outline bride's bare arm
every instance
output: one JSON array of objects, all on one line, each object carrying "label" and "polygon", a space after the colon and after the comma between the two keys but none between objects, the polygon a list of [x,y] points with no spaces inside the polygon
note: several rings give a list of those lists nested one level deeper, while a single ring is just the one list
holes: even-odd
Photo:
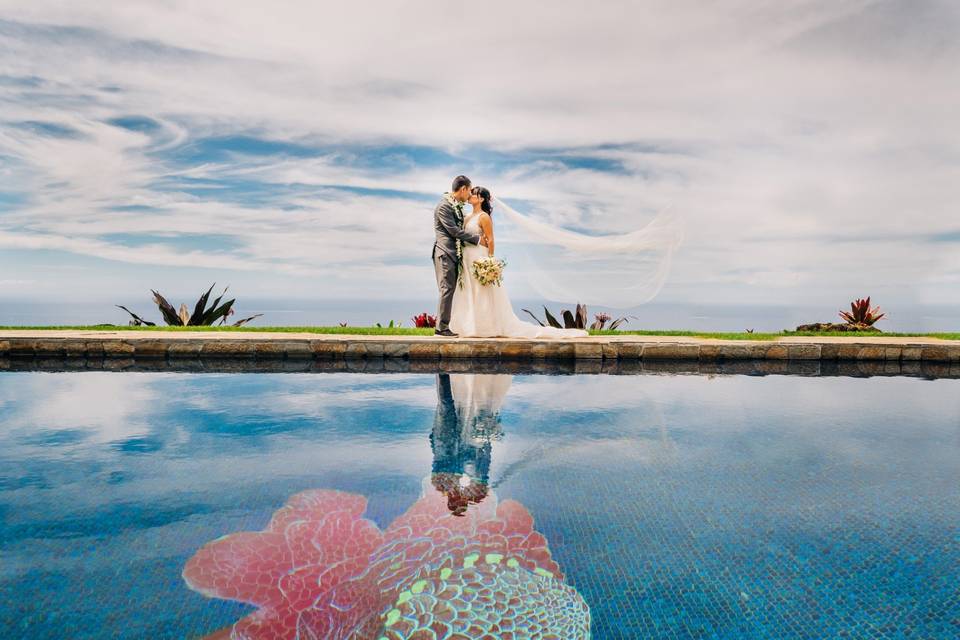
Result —
[{"label": "bride's bare arm", "polygon": [[486,240],[486,244],[489,256],[494,256],[494,245],[495,247],[492,219],[490,215],[486,213],[481,213],[478,221],[483,236]]}]

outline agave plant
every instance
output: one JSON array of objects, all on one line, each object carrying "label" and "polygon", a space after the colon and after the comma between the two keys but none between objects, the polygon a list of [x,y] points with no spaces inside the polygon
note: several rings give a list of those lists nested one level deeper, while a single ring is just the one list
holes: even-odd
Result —
[{"label": "agave plant", "polygon": [[564,320],[562,325],[552,313],[544,306],[545,321],[542,321],[534,315],[531,311],[524,309],[523,310],[542,326],[549,326],[557,328],[569,328],[584,329],[586,325],[587,314],[585,305],[577,304],[575,313],[568,310],[563,310],[560,315]]},{"label": "agave plant", "polygon": [[[595,322],[591,324],[589,328],[592,330],[604,330],[604,329],[612,331],[617,330],[620,325],[628,321],[628,319],[634,316],[628,316],[622,317],[612,320],[612,317],[608,314],[604,313],[600,313],[595,315]],[[608,327],[605,326],[607,322],[611,322]]]},{"label": "agave plant", "polygon": [[428,314],[425,312],[411,318],[417,328],[436,328],[436,317]]},{"label": "agave plant", "polygon": [[128,309],[122,305],[115,305],[119,308],[127,312],[132,318],[129,323],[130,325],[135,326],[156,326],[154,322],[149,321],[142,318]]},{"label": "agave plant", "polygon": [[870,297],[863,299],[858,299],[850,303],[851,311],[840,311],[838,315],[850,325],[860,325],[871,326],[885,316],[881,311],[879,307],[870,308]]},{"label": "agave plant", "polygon": [[[532,317],[541,326],[549,326],[557,328],[576,329],[587,329],[587,306],[577,303],[575,311],[563,310],[560,315],[563,320],[563,324],[544,306],[545,321],[542,321],[528,309],[521,309]],[[595,322],[589,325],[590,330],[603,330],[606,324],[611,318],[607,313],[595,314]],[[622,317],[612,322],[606,330],[615,330],[622,324],[627,321],[629,317]]]},{"label": "agave plant", "polygon": [[[185,303],[177,311],[158,291],[152,290],[154,301],[157,305],[166,324],[170,326],[213,326],[219,319],[219,324],[225,324],[227,317],[234,313],[233,307],[235,298],[219,304],[229,287],[224,290],[211,304],[207,304],[213,289],[215,282],[207,292],[202,295],[194,306],[192,314]],[[116,305],[132,316],[131,324],[138,325],[155,326],[155,323],[145,320],[122,305]],[[264,314],[257,314],[234,322],[232,326],[239,327]]]}]

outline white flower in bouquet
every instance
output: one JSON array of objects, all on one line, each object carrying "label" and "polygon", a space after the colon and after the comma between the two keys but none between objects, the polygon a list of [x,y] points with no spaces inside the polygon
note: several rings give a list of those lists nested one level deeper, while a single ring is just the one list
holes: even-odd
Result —
[{"label": "white flower in bouquet", "polygon": [[506,265],[506,261],[491,257],[488,257],[473,261],[472,270],[473,274],[480,284],[486,286],[492,284],[501,285],[503,277],[503,271]]}]

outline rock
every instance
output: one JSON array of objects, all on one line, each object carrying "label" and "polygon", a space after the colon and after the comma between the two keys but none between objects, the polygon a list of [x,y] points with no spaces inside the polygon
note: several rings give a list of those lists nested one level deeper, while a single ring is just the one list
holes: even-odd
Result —
[{"label": "rock", "polygon": [[501,357],[504,359],[524,359],[532,357],[532,343],[528,342],[517,342],[505,343],[501,345]]},{"label": "rock", "polygon": [[883,333],[880,329],[872,326],[859,323],[855,324],[839,323],[813,323],[809,324],[799,325],[796,329],[797,332],[860,332]]},{"label": "rock", "polygon": [[821,357],[821,348],[819,344],[790,344],[788,347],[788,360],[819,360]]},{"label": "rock", "polygon": [[[603,347],[601,344],[593,343],[574,343],[574,356],[577,360],[586,359],[595,359],[602,360],[603,356]],[[616,359],[616,352],[614,352],[613,358]]]},{"label": "rock", "polygon": [[700,348],[698,344],[681,343],[648,343],[643,346],[641,357],[644,360],[698,360]]}]

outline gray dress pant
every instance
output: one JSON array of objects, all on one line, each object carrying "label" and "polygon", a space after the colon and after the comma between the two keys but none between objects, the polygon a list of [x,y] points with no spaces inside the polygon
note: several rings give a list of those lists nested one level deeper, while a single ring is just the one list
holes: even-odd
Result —
[{"label": "gray dress pant", "polygon": [[436,329],[440,331],[448,330],[451,315],[453,298],[457,284],[457,260],[445,252],[435,247],[433,253],[433,258],[439,293],[439,298]]}]

